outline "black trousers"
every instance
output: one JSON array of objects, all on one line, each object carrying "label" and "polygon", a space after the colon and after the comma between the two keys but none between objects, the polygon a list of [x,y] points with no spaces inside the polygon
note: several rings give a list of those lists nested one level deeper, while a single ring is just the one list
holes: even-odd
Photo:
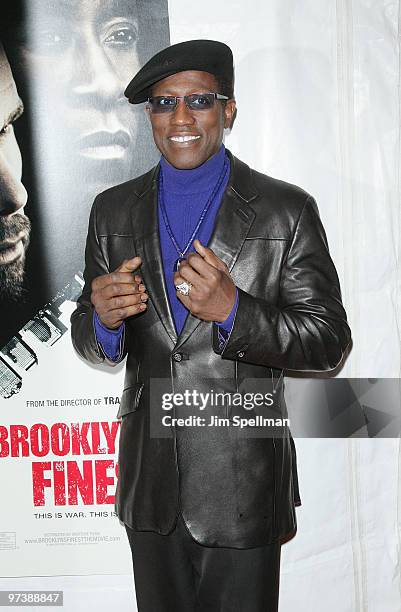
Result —
[{"label": "black trousers", "polygon": [[194,541],[180,516],[174,531],[166,536],[151,532],[137,532],[125,525],[132,553],[138,612],[278,612],[278,603],[281,546],[279,542],[265,546],[249,549],[212,548],[203,546]]}]

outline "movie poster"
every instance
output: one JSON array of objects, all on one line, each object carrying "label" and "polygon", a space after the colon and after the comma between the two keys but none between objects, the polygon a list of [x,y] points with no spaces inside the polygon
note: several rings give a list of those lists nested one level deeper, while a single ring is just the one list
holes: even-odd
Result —
[{"label": "movie poster", "polygon": [[0,60],[0,307],[0,477],[2,485],[0,540],[2,576],[104,573],[104,555],[115,556],[114,571],[127,571],[128,562],[119,545],[125,534],[114,514],[114,494],[118,469],[116,454],[120,422],[116,419],[122,382],[122,365],[111,372],[101,366],[91,368],[72,351],[69,319],[83,285],[84,248],[90,209],[96,193],[146,172],[158,159],[142,107],[129,105],[123,93],[127,83],[148,58],[169,44],[168,0],[28,0],[24,2],[6,2],[2,8]]}]

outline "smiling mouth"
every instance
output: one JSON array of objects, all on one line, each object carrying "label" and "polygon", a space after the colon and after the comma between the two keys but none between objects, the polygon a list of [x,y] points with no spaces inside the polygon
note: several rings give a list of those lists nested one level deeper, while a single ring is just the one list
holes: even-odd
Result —
[{"label": "smiling mouth", "polygon": [[184,136],[172,136],[168,139],[176,143],[187,143],[195,141],[200,139],[199,135],[188,135]]}]

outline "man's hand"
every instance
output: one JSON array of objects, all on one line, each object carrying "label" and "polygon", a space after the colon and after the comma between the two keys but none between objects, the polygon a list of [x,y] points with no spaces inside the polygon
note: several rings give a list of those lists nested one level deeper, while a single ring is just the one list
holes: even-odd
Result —
[{"label": "man's hand", "polygon": [[194,315],[200,319],[207,321],[222,322],[228,317],[234,305],[236,297],[236,288],[232,280],[226,265],[221,259],[216,256],[212,250],[202,245],[199,240],[195,240],[194,244],[197,254],[191,252],[186,261],[181,262],[179,270],[174,276],[174,284],[178,285],[184,281],[192,285],[188,297],[177,291],[177,296],[186,308]]},{"label": "man's hand", "polygon": [[140,276],[132,274],[141,266],[141,257],[135,257],[132,259],[123,261],[121,265],[113,272],[96,278],[92,282],[92,286],[91,300],[95,309],[102,324],[111,329],[118,328],[127,317],[138,314],[146,309],[146,302],[148,298],[145,287]]}]

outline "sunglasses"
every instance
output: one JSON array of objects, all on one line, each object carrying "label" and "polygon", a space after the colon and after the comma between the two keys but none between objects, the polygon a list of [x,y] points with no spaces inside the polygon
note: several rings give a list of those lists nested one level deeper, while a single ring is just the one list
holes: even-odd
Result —
[{"label": "sunglasses", "polygon": [[228,97],[217,93],[196,93],[185,96],[155,96],[148,98],[148,106],[153,113],[159,113],[172,112],[176,109],[179,99],[184,99],[187,108],[194,111],[208,110],[213,107],[215,100],[228,100]]}]

